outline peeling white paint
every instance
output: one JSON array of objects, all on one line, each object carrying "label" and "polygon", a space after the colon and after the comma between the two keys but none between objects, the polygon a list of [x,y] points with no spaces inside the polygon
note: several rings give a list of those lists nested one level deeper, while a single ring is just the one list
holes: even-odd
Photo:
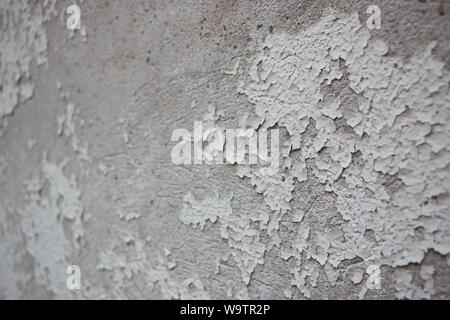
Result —
[{"label": "peeling white paint", "polygon": [[[47,52],[47,36],[43,24],[51,19],[54,13],[54,6],[56,1],[46,1],[35,6],[34,10],[28,5],[28,1],[20,0],[3,1],[0,5],[1,28],[0,37],[0,55],[1,59],[0,70],[0,124],[4,117],[11,114],[20,103],[30,99],[33,95],[34,90],[34,86],[31,79],[30,64],[35,63],[40,66],[47,64],[46,50]],[[17,29],[17,25],[22,26]]]},{"label": "peeling white paint", "polygon": [[[258,125],[269,128],[277,124],[286,128],[290,135],[283,157],[286,164],[286,172],[267,179],[250,168],[238,168],[238,175],[248,177],[278,219],[289,210],[296,179],[300,183],[307,179],[305,162],[313,159],[312,173],[335,197],[336,210],[346,222],[340,226],[341,239],[336,239],[329,233],[302,222],[290,255],[296,258],[298,267],[292,270],[295,277],[294,283],[308,298],[317,278],[319,265],[328,266],[330,271],[346,259],[361,258],[366,262],[395,267],[420,262],[430,248],[444,255],[449,253],[450,231],[448,188],[449,174],[447,168],[450,157],[448,139],[450,131],[449,85],[450,75],[442,62],[435,59],[432,54],[435,42],[430,43],[422,52],[405,61],[400,58],[386,55],[389,50],[387,44],[380,40],[372,40],[369,32],[359,21],[357,14],[341,14],[330,11],[317,23],[297,35],[279,33],[268,36],[251,63],[248,77],[241,80],[239,91],[247,95],[259,118]],[[323,95],[323,87],[343,79],[345,69],[347,74],[348,84],[358,98],[358,108],[348,112],[338,97]],[[387,178],[398,179],[404,186],[392,193],[385,187]],[[375,243],[363,236],[366,230],[375,231]],[[315,135],[305,135],[306,127],[314,122]],[[416,228],[424,228],[423,239],[413,237]],[[336,119],[343,119],[348,126],[337,125]],[[357,283],[361,281],[360,275],[352,279]],[[300,260],[305,252],[307,261]]]},{"label": "peeling white paint", "polygon": [[[70,258],[79,251],[84,232],[82,221],[83,209],[80,198],[81,194],[77,188],[74,176],[67,178],[63,171],[67,161],[58,165],[49,163],[44,155],[42,163],[42,179],[37,176],[25,183],[24,190],[28,205],[19,211],[21,218],[21,229],[27,243],[26,250],[34,259],[34,278],[36,282],[43,285],[57,297],[62,298],[70,297],[70,293],[65,288],[66,277],[65,268],[70,264]],[[63,223],[66,219],[70,224],[70,229],[65,229]]]},{"label": "peeling white paint", "polygon": [[[47,56],[47,28],[56,12],[56,1],[13,1],[0,2],[0,135],[4,148],[0,157],[0,179],[14,190],[15,185],[24,186],[24,191],[0,195],[0,297],[101,298],[137,298],[160,297],[165,299],[248,298],[261,297],[272,285],[278,296],[289,299],[327,297],[324,287],[344,286],[355,297],[364,298],[374,290],[367,287],[367,266],[381,266],[382,290],[396,290],[390,296],[402,299],[431,299],[440,284],[434,279],[440,268],[423,258],[432,251],[443,256],[449,266],[450,229],[448,187],[450,116],[449,71],[435,55],[438,43],[432,40],[408,58],[392,54],[388,42],[372,36],[358,15],[328,10],[318,21],[296,33],[272,32],[250,53],[235,55],[216,73],[204,75],[203,66],[192,73],[174,67],[170,76],[164,74],[164,64],[150,64],[144,81],[156,75],[158,80],[142,87],[152,106],[141,106],[135,101],[126,117],[103,115],[91,106],[85,110],[66,75],[58,74],[50,86],[41,84],[49,92],[38,92],[32,69],[33,65],[52,67],[51,55]],[[237,110],[236,126],[258,130],[280,128],[280,168],[264,170],[255,166],[236,165],[236,175],[230,178],[228,168],[202,167],[174,169],[162,161],[168,157],[160,131],[182,118],[172,110],[188,101],[188,113],[204,121],[204,128],[222,127],[222,121]],[[8,121],[17,126],[28,113],[15,115],[25,101],[33,102],[52,91],[61,104],[57,108],[37,109],[35,114],[57,110],[49,133],[40,127],[34,136],[19,136],[20,128],[8,127]],[[182,230],[194,234],[199,244],[214,239],[225,249],[205,258],[203,248],[186,248],[198,251],[193,268],[181,248]],[[78,293],[66,289],[66,266],[82,262],[82,290]],[[233,101],[222,107],[217,103],[230,91],[223,83],[236,85],[239,97],[248,100],[250,110]],[[140,65],[132,65],[140,56],[132,46],[126,51],[138,84]],[[97,119],[104,116],[115,141],[96,130]],[[186,74],[200,83],[206,79],[208,91],[186,87]],[[198,177],[212,186],[206,195],[191,186],[199,183]],[[110,72],[111,62],[107,56],[95,71]],[[124,85],[111,79],[104,82],[111,91]],[[152,114],[158,103],[166,105],[168,113]],[[81,38],[87,42],[87,27],[82,20]],[[188,99],[180,104],[173,87]],[[89,27],[89,37],[97,39],[96,28]],[[54,47],[53,54],[65,50],[63,43]],[[264,205],[244,206],[258,198]],[[229,193],[215,186],[224,182],[237,185],[223,186]],[[88,48],[105,45],[91,40]],[[61,24],[69,39],[75,35]],[[43,153],[44,157],[36,161],[32,157]],[[212,256],[212,268],[204,261]],[[96,193],[86,197],[85,189]],[[2,136],[11,133],[6,142]],[[14,148],[20,144],[21,154]]]}]

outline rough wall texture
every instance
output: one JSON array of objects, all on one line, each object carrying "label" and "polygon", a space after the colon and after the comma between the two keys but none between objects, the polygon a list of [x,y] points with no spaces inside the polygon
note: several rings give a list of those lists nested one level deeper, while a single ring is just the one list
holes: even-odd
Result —
[{"label": "rough wall texture", "polygon": [[[449,298],[450,290],[450,170],[450,54],[450,3],[446,1],[293,1],[120,1],[106,0],[77,2],[81,10],[81,30],[67,30],[64,11],[73,1],[47,1],[0,0],[0,278],[0,298],[125,298],[203,299],[249,298],[298,299]],[[171,160],[171,133],[178,128],[193,130],[194,121],[202,121],[208,126],[280,130],[280,169],[269,174],[252,165],[175,165]],[[81,289],[71,291],[66,286],[68,265],[81,267]],[[381,9],[381,28],[368,30],[366,8],[373,4]],[[380,289],[367,286],[371,266],[380,267]]]}]

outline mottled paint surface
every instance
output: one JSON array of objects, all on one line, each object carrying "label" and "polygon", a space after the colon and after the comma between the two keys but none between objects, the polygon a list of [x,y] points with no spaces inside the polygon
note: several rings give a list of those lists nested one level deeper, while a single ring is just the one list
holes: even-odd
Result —
[{"label": "mottled paint surface", "polygon": [[[64,13],[70,1],[4,1],[0,3],[0,266],[0,298],[119,298],[210,299],[243,298],[302,299],[449,298],[450,202],[450,142],[449,4],[441,2],[395,1],[263,1],[259,2],[163,1],[81,1],[81,30],[67,30]],[[280,129],[280,169],[275,171],[249,165],[225,164],[174,165],[171,161],[171,132],[179,127],[192,131],[195,121],[203,121],[204,128]],[[68,265],[81,266],[81,289],[72,291],[66,287]],[[366,8],[373,3],[381,8],[381,29],[368,30]],[[380,289],[367,288],[370,266],[380,267]]]}]

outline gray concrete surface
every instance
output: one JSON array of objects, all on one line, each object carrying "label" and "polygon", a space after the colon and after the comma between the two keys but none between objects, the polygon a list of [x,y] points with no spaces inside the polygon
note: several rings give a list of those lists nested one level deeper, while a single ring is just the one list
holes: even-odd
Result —
[{"label": "gray concrete surface", "polygon": [[[449,143],[450,123],[449,65],[450,1],[333,1],[329,0],[255,1],[145,1],[74,1],[81,8],[80,30],[68,30],[66,9],[73,1],[0,1],[0,298],[115,299],[448,299],[450,291]],[[193,133],[195,121],[203,121],[205,127],[275,129],[280,131],[280,169],[265,175],[258,166],[234,164],[173,164],[171,133],[181,127]],[[377,4],[381,13],[380,29],[367,29],[368,6]],[[80,266],[81,287],[71,291],[66,270],[71,265]],[[379,287],[373,285],[377,276],[372,270],[379,270]]]}]

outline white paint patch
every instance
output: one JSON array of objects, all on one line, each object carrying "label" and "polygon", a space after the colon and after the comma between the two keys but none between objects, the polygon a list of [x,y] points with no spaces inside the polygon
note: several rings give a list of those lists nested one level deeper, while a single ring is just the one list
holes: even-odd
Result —
[{"label": "white paint patch", "polygon": [[[295,278],[293,282],[308,298],[317,280],[320,266],[325,266],[332,278],[337,278],[330,273],[346,259],[362,258],[366,264],[386,265],[394,267],[421,262],[426,252],[431,249],[444,255],[450,252],[450,220],[448,214],[450,202],[448,197],[450,148],[448,137],[450,133],[449,74],[442,61],[436,60],[431,53],[436,44],[432,42],[407,61],[387,54],[390,48],[381,40],[372,40],[369,31],[360,24],[357,14],[341,14],[331,11],[318,22],[295,36],[284,33],[270,34],[250,64],[248,75],[241,80],[239,89],[255,107],[255,112],[262,127],[269,128],[276,125],[286,128],[290,136],[283,153],[286,172],[270,178],[262,176],[250,168],[238,168],[238,176],[248,177],[278,219],[289,210],[296,179],[300,183],[309,179],[305,162],[310,161],[312,173],[335,197],[335,206],[345,222],[339,226],[339,237],[301,221],[292,252],[283,254],[285,259],[291,256],[297,258],[297,267],[291,270]],[[323,88],[331,85],[333,81],[346,81],[359,102],[356,109],[342,104],[339,96],[324,95]],[[388,187],[389,178],[397,180],[403,187],[391,191]],[[307,126],[313,124],[316,134],[306,134]],[[376,239],[368,239],[365,235],[366,230],[372,231]],[[415,237],[414,232],[419,228],[424,229],[422,237]],[[352,281],[359,282],[361,277],[355,274]],[[307,260],[302,262],[301,256],[306,254]]]},{"label": "white paint patch", "polygon": [[34,86],[31,79],[30,67],[31,63],[35,63],[40,66],[47,64],[46,50],[47,52],[47,35],[43,24],[51,19],[54,13],[54,7],[56,0],[40,2],[32,6],[26,0],[9,0],[0,2],[0,22],[2,20],[0,36],[0,56],[1,60],[0,67],[0,125],[6,115],[10,115],[20,103],[29,99],[33,96],[34,90]]},{"label": "white paint patch", "polygon": [[[81,194],[77,187],[74,176],[66,177],[63,171],[66,161],[59,165],[49,163],[44,155],[42,163],[43,179],[36,176],[25,183],[25,196],[28,203],[26,207],[19,210],[21,218],[21,228],[26,240],[26,249],[34,259],[34,278],[37,283],[43,285],[58,298],[68,298],[73,293],[65,288],[66,279],[65,268],[71,264],[71,260],[79,251],[82,238],[84,234],[82,223],[83,208],[80,199]],[[68,221],[71,229],[64,229],[63,221]]]}]

